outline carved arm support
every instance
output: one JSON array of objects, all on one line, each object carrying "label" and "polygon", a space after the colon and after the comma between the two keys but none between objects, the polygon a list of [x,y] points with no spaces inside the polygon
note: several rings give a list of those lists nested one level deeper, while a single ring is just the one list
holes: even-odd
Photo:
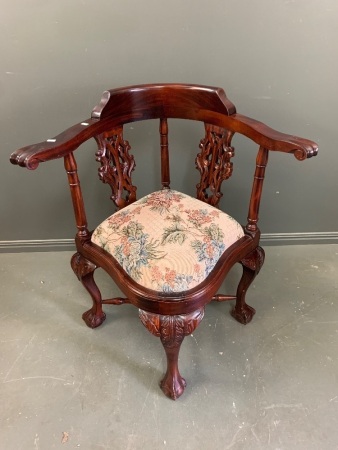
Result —
[{"label": "carved arm support", "polygon": [[226,123],[229,130],[244,135],[259,145],[259,149],[256,160],[256,166],[252,188],[248,214],[248,221],[245,230],[249,233],[256,233],[258,230],[257,225],[259,214],[260,203],[266,167],[268,162],[269,151],[278,151],[293,154],[297,160],[302,161],[317,155],[318,151],[318,147],[316,143],[312,141],[295,136],[279,132],[269,127],[262,123],[248,117],[239,114],[224,118],[224,123]]},{"label": "carved arm support", "polygon": [[67,175],[73,206],[75,217],[76,224],[78,231],[78,236],[85,239],[89,237],[89,232],[87,226],[87,222],[84,204],[80,183],[77,171],[77,165],[73,153],[70,153],[64,156],[64,164]]},{"label": "carved arm support", "polygon": [[264,179],[265,175],[265,171],[268,161],[269,151],[263,147],[260,147],[256,159],[256,166],[252,188],[248,216],[248,221],[245,230],[251,233],[255,233],[257,230],[257,224],[258,220],[260,203],[263,186]]}]

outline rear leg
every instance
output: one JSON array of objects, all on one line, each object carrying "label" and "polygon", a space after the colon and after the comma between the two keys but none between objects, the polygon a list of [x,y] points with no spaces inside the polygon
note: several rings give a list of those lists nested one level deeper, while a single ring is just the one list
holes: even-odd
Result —
[{"label": "rear leg", "polygon": [[88,327],[92,328],[96,328],[102,324],[106,317],[106,316],[102,309],[102,300],[101,293],[95,282],[94,277],[94,272],[97,266],[90,261],[84,257],[79,253],[75,253],[71,260],[71,266],[74,272],[89,293],[93,301],[93,305],[91,309],[83,313],[82,317]]},{"label": "rear leg", "polygon": [[231,315],[239,322],[243,324],[249,323],[255,313],[255,309],[248,305],[245,300],[246,293],[249,287],[260,270],[264,262],[265,254],[263,249],[258,246],[257,248],[241,261],[243,269],[243,273],[237,289],[236,298],[236,302],[235,306],[231,312]]}]

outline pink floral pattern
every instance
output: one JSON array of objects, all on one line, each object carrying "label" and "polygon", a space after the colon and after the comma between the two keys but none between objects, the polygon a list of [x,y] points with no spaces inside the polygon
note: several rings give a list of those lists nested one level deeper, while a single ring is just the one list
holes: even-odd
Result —
[{"label": "pink floral pattern", "polygon": [[137,201],[111,216],[95,229],[92,236],[92,241],[110,253],[133,279],[144,287],[162,292],[182,292],[197,286],[206,278],[226,249],[244,235],[243,230],[239,223],[223,212],[205,203],[179,192],[171,190],[161,190],[153,193]]}]

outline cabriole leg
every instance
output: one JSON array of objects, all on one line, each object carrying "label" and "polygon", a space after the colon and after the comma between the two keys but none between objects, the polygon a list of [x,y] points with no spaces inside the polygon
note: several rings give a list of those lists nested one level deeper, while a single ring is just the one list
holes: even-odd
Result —
[{"label": "cabriole leg", "polygon": [[74,272],[78,278],[82,283],[91,296],[93,303],[92,308],[87,311],[83,313],[82,317],[88,327],[95,328],[102,324],[106,317],[106,316],[102,309],[102,299],[100,291],[95,282],[93,274],[97,266],[88,260],[79,253],[75,253],[71,260],[71,266]]},{"label": "cabriole leg", "polygon": [[254,308],[246,304],[245,299],[246,292],[256,276],[259,272],[264,262],[265,255],[264,251],[261,247],[257,247],[256,249],[245,258],[241,262],[243,269],[243,273],[237,289],[237,297],[235,306],[231,312],[231,315],[239,322],[243,324],[247,324],[251,321],[253,316],[256,312]]},{"label": "cabriole leg", "polygon": [[203,318],[204,314],[204,308],[203,308],[192,313],[185,315],[164,316],[146,312],[142,310],[139,310],[140,319],[145,326],[151,333],[160,338],[165,350],[167,359],[167,370],[165,375],[160,384],[160,386],[165,395],[174,400],[181,396],[186,385],[186,381],[180,374],[178,367],[178,359],[180,347],[184,337],[192,333]]}]

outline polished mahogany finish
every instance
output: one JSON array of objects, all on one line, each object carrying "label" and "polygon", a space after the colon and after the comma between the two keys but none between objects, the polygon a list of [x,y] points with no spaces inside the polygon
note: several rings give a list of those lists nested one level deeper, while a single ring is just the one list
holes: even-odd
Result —
[{"label": "polished mahogany finish", "polygon": [[[255,310],[246,303],[245,296],[248,288],[262,267],[264,260],[264,251],[259,245],[260,231],[257,225],[261,195],[269,151],[279,151],[293,154],[299,161],[317,155],[317,145],[311,141],[278,132],[257,121],[236,113],[235,107],[220,88],[180,84],[156,84],[125,87],[104,92],[100,103],[94,109],[90,118],[68,129],[53,139],[19,149],[11,155],[11,162],[34,170],[42,162],[63,157],[72,199],[77,229],[76,241],[77,251],[71,261],[72,269],[92,297],[93,305],[82,317],[89,327],[94,328],[102,324],[106,317],[102,305],[107,304],[121,305],[128,302],[138,307],[141,321],[151,333],[160,338],[167,356],[167,371],[161,383],[161,388],[167,396],[176,399],[182,394],[186,383],[178,369],[179,350],[184,337],[192,332],[203,318],[205,306],[211,301],[236,301],[231,315],[239,322],[245,324],[251,321]],[[161,157],[161,189],[170,189],[169,143],[169,130],[168,121],[172,118],[188,119],[204,122],[205,136],[201,139],[195,165],[201,174],[196,193],[198,199],[217,207],[222,194],[222,182],[231,176],[234,152],[231,142],[234,133],[243,134],[256,143],[258,148],[247,222],[244,226],[244,236],[225,250],[212,271],[202,283],[187,291],[168,293],[148,289],[135,282],[109,253],[91,242],[91,233],[88,229],[85,210],[74,152],[83,143],[91,138],[95,139],[98,147],[96,158],[99,164],[98,173],[101,180],[111,187],[111,198],[119,210],[136,201],[137,189],[132,180],[135,162],[130,143],[123,138],[123,126],[128,123],[150,119],[159,119],[159,146]],[[125,298],[102,299],[100,291],[94,280],[93,274],[98,267],[105,269],[125,295]],[[235,263],[240,263],[244,270],[235,295],[218,294],[218,291],[226,275]]]}]

